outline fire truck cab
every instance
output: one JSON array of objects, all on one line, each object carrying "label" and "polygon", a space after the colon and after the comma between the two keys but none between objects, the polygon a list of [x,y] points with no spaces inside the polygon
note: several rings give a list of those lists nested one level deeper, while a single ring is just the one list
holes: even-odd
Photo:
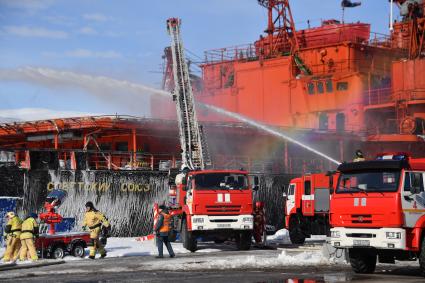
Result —
[{"label": "fire truck cab", "polygon": [[171,212],[174,216],[174,230],[180,231],[183,244],[185,248],[193,252],[197,249],[197,239],[200,237],[220,242],[230,238],[235,240],[238,249],[245,250],[250,249],[253,226],[253,197],[252,199],[253,190],[250,184],[247,172],[234,170],[199,170],[181,173],[176,176],[177,196],[176,209]]},{"label": "fire truck cab", "polygon": [[425,194],[424,190],[425,170],[425,158],[412,158],[408,155],[403,153],[381,154],[374,160],[340,164],[338,168],[339,176],[335,191],[332,197],[330,214],[331,230],[331,244],[338,249],[347,249],[350,262],[353,270],[357,273],[373,273],[378,259],[382,263],[395,263],[395,260],[418,260],[422,271],[425,276]]},{"label": "fire truck cab", "polygon": [[331,189],[336,178],[332,172],[324,173],[308,174],[298,178],[292,179],[290,183],[286,194],[285,211],[285,225],[288,230],[291,242],[295,244],[303,244],[307,238],[313,235],[328,235],[330,227],[328,219],[330,196]]}]

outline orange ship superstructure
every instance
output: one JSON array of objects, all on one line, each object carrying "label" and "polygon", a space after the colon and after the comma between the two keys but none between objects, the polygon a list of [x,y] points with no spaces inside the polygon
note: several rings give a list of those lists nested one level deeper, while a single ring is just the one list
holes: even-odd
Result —
[{"label": "orange ship superstructure", "polygon": [[[396,23],[391,37],[371,33],[369,23],[342,23],[336,20],[322,21],[321,26],[304,30],[296,30],[292,16],[289,1],[259,0],[259,4],[267,9],[269,18],[266,34],[252,44],[207,51],[202,66],[202,85],[196,93],[198,101],[223,108],[285,131],[312,133],[302,138],[307,142],[342,160],[350,159],[355,147],[362,147],[367,152],[378,150],[406,150],[417,156],[423,156],[425,152],[423,135],[425,122],[424,87],[425,83],[423,54],[424,46],[424,22],[423,5],[404,17],[402,22]],[[200,110],[199,115],[202,121],[233,121],[210,111]],[[159,116],[170,113],[155,111],[157,104],[153,101],[152,113]],[[405,1],[395,1],[403,7]],[[167,108],[162,104],[161,109]]]}]

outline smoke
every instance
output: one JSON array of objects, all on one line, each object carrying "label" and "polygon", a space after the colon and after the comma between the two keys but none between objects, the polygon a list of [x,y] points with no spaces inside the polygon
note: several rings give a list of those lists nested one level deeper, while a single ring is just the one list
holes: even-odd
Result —
[{"label": "smoke", "polygon": [[[24,82],[43,86],[49,89],[58,90],[62,90],[67,89],[71,90],[76,89],[81,89],[94,96],[103,102],[115,103],[137,112],[149,105],[149,101],[147,95],[158,94],[169,97],[169,93],[143,85],[123,80],[118,80],[113,78],[101,76],[96,76],[77,73],[69,71],[64,71],[38,67],[24,67],[15,69],[0,69],[0,81],[9,81]],[[142,95],[135,99],[134,95]]]}]

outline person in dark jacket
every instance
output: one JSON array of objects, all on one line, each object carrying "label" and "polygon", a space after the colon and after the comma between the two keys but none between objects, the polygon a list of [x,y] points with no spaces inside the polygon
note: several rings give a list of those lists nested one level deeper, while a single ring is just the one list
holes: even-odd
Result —
[{"label": "person in dark jacket", "polygon": [[158,220],[154,228],[157,239],[158,254],[157,258],[163,258],[163,245],[164,243],[166,247],[171,258],[175,257],[175,254],[169,241],[168,236],[171,229],[171,216],[168,211],[167,207],[164,205],[160,205],[162,206],[159,206],[160,211],[159,213]]}]

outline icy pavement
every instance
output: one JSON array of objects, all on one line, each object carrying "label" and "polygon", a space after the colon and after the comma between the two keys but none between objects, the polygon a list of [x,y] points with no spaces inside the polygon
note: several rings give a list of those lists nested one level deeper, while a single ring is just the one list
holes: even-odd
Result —
[{"label": "icy pavement", "polygon": [[[268,243],[276,248],[276,250],[254,250],[249,253],[241,251],[236,251],[234,243],[228,242],[227,244],[199,243],[199,249],[196,253],[192,253],[187,250],[178,242],[172,244],[173,249],[176,254],[176,258],[172,260],[153,261],[149,260],[142,262],[143,270],[167,270],[171,271],[188,270],[215,270],[265,268],[277,268],[283,266],[327,265],[335,264],[335,260],[329,252],[323,251],[322,245],[315,247],[303,247],[288,251],[277,247],[281,244],[288,245],[290,242],[287,230],[279,230],[276,234],[268,238]],[[106,248],[108,254],[107,258],[138,256],[157,256],[157,248],[153,240],[141,242],[131,238],[109,238]],[[79,260],[71,256],[66,256],[65,261]],[[168,254],[164,246],[164,255],[166,258]]]},{"label": "icy pavement", "polygon": [[[304,265],[328,265],[335,262],[328,252],[323,252],[321,246],[317,247],[301,247],[296,249],[297,254],[294,254],[295,250],[286,251],[278,248],[281,245],[290,245],[288,231],[283,229],[276,232],[276,234],[268,237],[268,244],[275,247],[276,251],[263,251],[248,255],[244,252],[236,252],[234,243],[228,242],[227,244],[199,243],[199,250],[194,255],[219,253],[225,251],[229,253],[228,257],[225,255],[210,262],[207,260],[200,260],[199,256],[195,258],[186,256],[192,253],[185,249],[180,242],[171,243],[177,257],[172,263],[162,262],[155,262],[145,265],[147,269],[181,270],[183,264],[185,269],[201,270],[210,269],[259,268],[276,267],[283,265],[303,266]],[[133,238],[109,238],[106,248],[108,254],[106,258],[115,258],[141,256],[157,256],[157,248],[153,240],[140,242]],[[69,255],[64,258],[65,261],[80,261],[84,259],[78,258]],[[168,255],[164,246],[164,256]],[[4,253],[4,249],[0,249],[0,253]],[[86,256],[88,253],[88,249],[86,249]],[[202,258],[208,258],[207,255]]]}]

